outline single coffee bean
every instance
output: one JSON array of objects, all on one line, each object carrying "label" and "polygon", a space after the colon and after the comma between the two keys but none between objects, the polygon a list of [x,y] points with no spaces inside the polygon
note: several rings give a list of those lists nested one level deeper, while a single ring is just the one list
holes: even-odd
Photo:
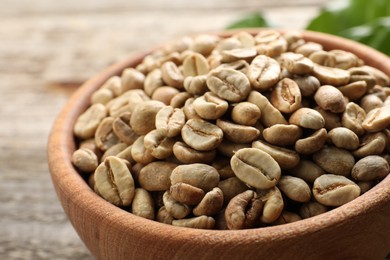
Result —
[{"label": "single coffee bean", "polygon": [[262,223],[270,224],[271,223],[277,220],[280,216],[283,210],[284,206],[283,198],[281,192],[276,186],[272,188],[267,190],[257,190],[257,195],[264,204],[261,214],[260,219]]},{"label": "single coffee bean", "polygon": [[155,68],[149,73],[147,75],[144,82],[144,89],[145,93],[149,96],[153,96],[152,95],[157,88],[164,86],[164,82],[162,78],[162,73],[161,69],[157,68]]},{"label": "single coffee bean", "polygon": [[346,103],[343,95],[341,91],[334,87],[329,85],[322,85],[317,91],[314,96],[314,98],[319,107],[320,107],[325,110],[327,110],[334,113],[339,113],[344,112],[346,107]]},{"label": "single coffee bean", "polygon": [[297,110],[290,116],[289,121],[290,124],[293,124],[301,127],[306,128],[317,130],[323,128],[325,124],[325,121],[321,114],[315,110],[310,108],[309,108],[304,107]]},{"label": "single coffee bean", "polygon": [[173,198],[177,201],[183,203],[187,205],[195,205],[199,204],[205,195],[205,192],[201,189],[186,183],[180,182],[172,185],[169,189],[172,197]]},{"label": "single coffee bean", "polygon": [[178,141],[173,146],[173,153],[177,159],[181,162],[186,164],[195,163],[210,163],[215,160],[216,154],[216,150],[206,151],[199,151],[192,148],[186,144]]},{"label": "single coffee bean", "polygon": [[182,219],[189,215],[191,211],[191,208],[185,204],[179,202],[174,199],[173,198],[170,193],[169,191],[166,191],[163,196],[163,202],[166,209],[175,219]]},{"label": "single coffee bean", "polygon": [[186,122],[181,131],[181,134],[183,139],[186,144],[195,149],[201,151],[207,151],[214,150],[221,142],[223,138],[223,133],[221,129],[217,126],[206,121],[199,119],[191,119]]},{"label": "single coffee bean", "polygon": [[347,128],[343,127],[339,127],[332,129],[328,134],[328,141],[337,147],[349,150],[354,150],[358,148],[359,146],[359,139],[357,135],[351,130]]},{"label": "single coffee bean", "polygon": [[302,139],[297,140],[295,144],[295,149],[298,153],[303,154],[311,154],[318,151],[319,150],[323,147],[327,139],[327,132],[324,127],[320,129],[315,131],[314,133],[307,137]]},{"label": "single coffee bean", "polygon": [[280,111],[284,113],[291,113],[295,111],[301,107],[301,102],[302,98],[299,87],[296,82],[288,78],[285,78],[280,81],[276,85],[272,92],[270,102],[271,100],[272,105]]},{"label": "single coffee bean", "polygon": [[91,98],[91,102],[92,104],[96,104],[99,103],[104,105],[106,104],[114,98],[114,94],[113,93],[110,89],[106,88],[100,88],[92,94]]},{"label": "single coffee bean", "polygon": [[171,185],[170,180],[170,176],[173,170],[176,168],[177,164],[171,162],[161,161],[156,161],[150,163],[146,165],[141,169],[137,179],[141,187],[149,191],[164,191],[169,189]]},{"label": "single coffee bean", "polygon": [[317,202],[313,201],[314,202],[309,202],[302,204],[302,205],[299,210],[299,215],[304,219],[316,216],[324,213],[328,211],[328,208],[325,206]]},{"label": "single coffee bean", "polygon": [[302,135],[302,131],[300,127],[295,125],[276,124],[268,128],[264,129],[263,134],[262,132],[263,137],[268,143],[280,146],[284,146],[293,145]]},{"label": "single coffee bean", "polygon": [[294,201],[301,202],[308,202],[311,198],[311,191],[309,185],[303,180],[299,178],[291,176],[285,175],[281,177],[279,182],[277,186],[288,198]]},{"label": "single coffee bean", "polygon": [[125,143],[129,145],[133,144],[135,140],[139,137],[133,130],[130,126],[129,124],[130,122],[131,114],[130,112],[126,112],[114,120],[112,124],[112,127],[115,134],[118,137],[120,141]]},{"label": "single coffee bean", "polygon": [[365,94],[366,94],[368,88],[367,85],[366,81],[361,80],[359,81],[355,81],[348,84],[340,87],[338,88],[342,93],[345,97],[347,97],[349,101],[355,101],[359,99]]},{"label": "single coffee bean", "polygon": [[171,138],[164,136],[164,132],[162,130],[154,129],[144,136],[144,143],[145,149],[149,150],[152,156],[158,159],[165,159],[173,155],[173,146],[175,142],[176,141],[172,138]]},{"label": "single coffee bean", "polygon": [[360,195],[360,189],[358,185],[352,181],[343,176],[331,174],[326,174],[321,176],[316,179],[313,185],[313,194],[316,200],[323,205],[328,206],[340,206],[354,199]]},{"label": "single coffee bean", "polygon": [[219,181],[219,175],[216,169],[210,166],[205,164],[196,163],[192,164],[181,165],[177,166],[172,172],[170,177],[172,185],[182,182],[199,188],[207,192],[211,190],[218,185]]},{"label": "single coffee bean", "polygon": [[80,115],[76,121],[74,128],[74,132],[75,136],[79,138],[86,139],[93,137],[100,123],[107,115],[107,111],[106,107],[102,104],[97,104],[93,105],[87,109],[84,113]]},{"label": "single coffee bean", "polygon": [[229,50],[224,50],[221,52],[222,58],[221,62],[225,63],[236,62],[234,61],[243,60],[249,62],[251,62],[253,59],[257,54],[256,49],[252,48],[238,48]]},{"label": "single coffee bean", "polygon": [[184,113],[181,109],[175,108],[171,106],[165,106],[158,111],[156,115],[155,122],[155,126],[157,130],[161,131],[161,133],[165,136],[170,137],[174,137],[180,134],[181,130],[185,123],[185,117]]},{"label": "single coffee bean", "polygon": [[173,226],[186,227],[190,228],[205,229],[213,229],[213,228],[215,225],[215,221],[212,217],[206,216],[199,216],[197,217],[196,217],[184,219],[173,220],[172,223]]},{"label": "single coffee bean", "polygon": [[250,126],[241,125],[219,119],[217,119],[216,124],[223,132],[224,133],[224,137],[231,141],[235,143],[249,143],[258,138],[259,134],[260,136],[260,131],[254,127]]},{"label": "single coffee bean", "polygon": [[211,191],[207,192],[203,198],[200,202],[193,210],[193,214],[196,216],[206,215],[207,216],[212,216],[219,212],[222,208],[224,200],[224,196],[222,191],[220,188],[216,187],[211,190]]},{"label": "single coffee bean", "polygon": [[169,105],[172,99],[176,94],[180,93],[180,91],[176,88],[169,86],[163,86],[158,88],[153,92],[153,93],[151,97],[154,100],[159,101],[165,104],[165,105]]},{"label": "single coffee bean", "polygon": [[271,156],[277,163],[280,167],[282,169],[291,169],[297,166],[300,160],[300,158],[297,152],[290,149],[285,148],[269,144],[264,141],[260,140],[252,142],[252,147],[258,149],[259,149],[265,152]]},{"label": "single coffee bean", "polygon": [[290,52],[285,52],[287,53],[283,53],[280,57],[281,66],[286,68],[291,74],[309,74],[313,70],[313,66],[314,66],[312,61],[301,54]]},{"label": "single coffee bean", "polygon": [[387,161],[383,157],[375,155],[371,155],[363,158],[358,161],[354,166],[352,170],[352,176],[355,180],[362,181],[367,181],[380,180],[386,177],[389,173],[389,165]]},{"label": "single coffee bean", "polygon": [[318,164],[321,168],[325,170],[326,172],[331,173],[336,175],[349,176],[353,167],[355,163],[355,160],[352,154],[346,150],[335,147],[330,146],[326,146],[319,151],[313,154],[313,158],[314,162]]},{"label": "single coffee bean", "polygon": [[238,124],[249,126],[254,126],[261,116],[261,112],[259,108],[256,105],[249,102],[241,102],[233,106],[233,107],[231,114],[232,121]]},{"label": "single coffee bean", "polygon": [[390,125],[390,106],[388,105],[389,106],[385,106],[371,110],[366,116],[365,120],[363,121],[362,126],[366,131],[371,132],[377,132],[385,129],[389,127]]},{"label": "single coffee bean", "polygon": [[320,82],[319,81],[316,77],[308,75],[306,76],[293,76],[291,79],[295,82],[296,82],[300,90],[301,94],[301,95],[305,97],[314,95],[314,94],[320,86]]},{"label": "single coffee bean", "polygon": [[161,69],[162,77],[163,81],[168,85],[179,89],[183,88],[183,84],[184,78],[181,71],[175,63],[171,61],[168,61],[163,64],[162,65]]},{"label": "single coffee bean", "polygon": [[317,77],[323,86],[324,85],[340,86],[348,84],[350,77],[350,72],[346,70],[337,68],[329,67],[327,67],[315,64],[312,72],[313,76]]},{"label": "single coffee bean", "polygon": [[251,89],[250,83],[246,75],[241,72],[231,69],[222,69],[214,69],[208,74],[207,83],[208,88],[219,97],[228,101],[233,102],[238,102],[244,100],[248,95]]},{"label": "single coffee bean", "polygon": [[260,119],[261,123],[266,127],[269,127],[275,124],[288,124],[288,123],[280,111],[275,108],[266,97],[257,91],[251,91],[248,97],[248,102],[255,104],[260,110],[262,115]]},{"label": "single coffee bean", "polygon": [[80,148],[73,153],[72,158],[72,162],[74,166],[82,172],[86,173],[90,173],[94,171],[97,168],[98,164],[98,159],[95,153],[89,149],[85,148]]},{"label": "single coffee bean", "polygon": [[305,160],[301,159],[298,165],[294,168],[288,171],[289,173],[290,174],[303,180],[308,183],[312,183],[316,180],[315,179],[324,174],[325,174],[325,171],[315,163],[310,160]]},{"label": "single coffee bean", "polygon": [[105,151],[112,146],[118,143],[120,139],[116,136],[114,131],[113,130],[113,123],[115,119],[115,118],[111,117],[107,117],[102,120],[97,129],[95,135],[95,142],[96,144],[100,150]]},{"label": "single coffee bean", "polygon": [[208,120],[214,120],[219,118],[223,116],[227,110],[229,105],[228,106],[228,102],[220,98],[215,94],[211,92],[206,92],[205,94],[201,96],[196,98],[193,103],[193,106],[197,114],[202,118]]},{"label": "single coffee bean", "polygon": [[184,89],[190,94],[197,95],[201,95],[208,91],[209,90],[206,83],[207,77],[206,75],[201,75],[197,76],[187,76],[184,80]]},{"label": "single coffee bean", "polygon": [[95,184],[97,189],[102,197],[111,203],[118,206],[129,206],[133,199],[135,190],[133,178],[126,164],[120,159],[113,156],[109,156],[97,168],[94,174]]},{"label": "single coffee bean", "polygon": [[165,107],[165,104],[159,101],[151,100],[149,101],[145,101],[136,106],[131,116],[130,123],[130,125],[136,134],[140,135],[144,135],[151,131],[151,130],[155,129],[155,121],[156,115],[161,108]]},{"label": "single coffee bean", "polygon": [[353,131],[356,135],[360,136],[364,134],[365,130],[362,125],[366,117],[366,112],[358,105],[352,102],[350,102],[346,105],[346,109],[342,115],[341,123],[342,121],[342,126],[347,128]]},{"label": "single coffee bean", "polygon": [[155,216],[154,207],[154,203],[151,195],[147,190],[140,188],[136,188],[135,191],[133,200],[131,206],[131,211],[134,215],[142,217],[148,219],[154,220]]},{"label": "single coffee bean", "polygon": [[186,101],[186,100],[190,98],[192,96],[189,93],[185,92],[180,92],[178,93],[172,97],[171,101],[169,105],[173,107],[174,108],[183,108]]},{"label": "single coffee bean", "polygon": [[198,53],[194,53],[189,55],[188,55],[183,62],[183,72],[184,78],[191,76],[206,75],[209,71],[209,66],[207,61],[205,57],[202,55]]},{"label": "single coffee bean", "polygon": [[241,181],[236,177],[231,177],[226,179],[219,182],[218,187],[222,190],[224,202],[224,205],[227,205],[232,198],[241,193],[247,190],[248,190],[248,186],[247,186]]},{"label": "single coffee bean", "polygon": [[277,162],[267,153],[255,148],[246,148],[238,150],[235,154],[231,159],[231,166],[235,174],[240,180],[249,185],[256,188],[261,189],[265,189],[274,187],[280,179],[281,170]]},{"label": "single coffee bean", "polygon": [[220,40],[218,36],[216,35],[204,34],[203,34],[196,36],[193,40],[192,45],[191,43],[190,49],[195,52],[199,53],[205,56],[208,56],[217,45],[218,41]]},{"label": "single coffee bean", "polygon": [[248,190],[244,192],[237,195],[232,199],[230,201],[225,210],[225,215],[226,223],[229,229],[244,229],[253,227],[255,223],[259,218],[261,210],[263,207],[263,203],[257,196],[255,192],[251,190]]},{"label": "single coffee bean", "polygon": [[250,48],[255,46],[255,40],[253,36],[249,33],[244,31],[242,31],[234,34],[233,37],[234,39],[238,39],[241,44],[242,47],[245,48]]},{"label": "single coffee bean", "polygon": [[265,91],[269,89],[278,82],[281,69],[279,63],[273,59],[264,55],[257,55],[251,63],[248,70],[248,77],[253,88],[260,91]]},{"label": "single coffee bean", "polygon": [[386,147],[386,137],[384,133],[380,132],[376,133],[367,134],[361,138],[359,147],[357,150],[353,151],[353,155],[358,158],[362,158],[371,155],[378,155],[382,154],[382,153]]},{"label": "single coffee bean", "polygon": [[142,89],[144,85],[145,77],[145,75],[137,70],[133,68],[127,68],[122,72],[121,77],[121,82],[123,91],[127,91],[133,89]]}]

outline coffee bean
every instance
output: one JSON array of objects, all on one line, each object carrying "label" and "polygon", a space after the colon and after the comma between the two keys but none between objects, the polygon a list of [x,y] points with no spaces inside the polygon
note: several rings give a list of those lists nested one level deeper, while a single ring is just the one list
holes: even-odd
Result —
[{"label": "coffee bean", "polygon": [[273,59],[264,55],[260,55],[256,57],[251,63],[248,70],[248,77],[253,87],[254,88],[261,91],[264,91],[269,89],[279,81],[279,75],[281,71],[280,65]]},{"label": "coffee bean", "polygon": [[281,171],[279,166],[275,160],[268,154],[258,149],[252,148],[244,148],[237,151],[231,160],[231,166],[235,174],[240,180],[249,185],[256,188],[261,189],[265,189],[274,187],[280,179]]},{"label": "coffee bean", "polygon": [[102,104],[97,103],[93,105],[87,109],[84,113],[79,116],[76,122],[74,127],[74,131],[73,131],[76,136],[80,138],[85,139],[93,137],[101,121],[106,117],[107,113],[106,107]]},{"label": "coffee bean", "polygon": [[120,159],[113,156],[109,156],[97,168],[94,175],[95,183],[97,189],[102,197],[111,203],[118,206],[126,206],[130,205],[133,199],[135,190],[134,181],[130,172],[128,168],[124,162]]},{"label": "coffee bean", "polygon": [[389,174],[389,165],[387,161],[382,157],[374,155],[373,155],[362,158],[358,161],[354,166],[352,170],[352,176],[355,180],[362,181],[370,181],[383,179],[385,177]]},{"label": "coffee bean", "polygon": [[344,204],[354,199],[360,195],[360,190],[359,186],[352,181],[343,176],[331,174],[322,175],[315,180],[313,187],[313,194],[316,200],[320,203],[326,206],[339,206]]},{"label": "coffee bean", "polygon": [[251,89],[250,83],[246,75],[241,72],[231,69],[226,69],[222,68],[213,70],[208,74],[207,83],[208,88],[219,97],[228,101],[233,102],[238,102],[244,100],[248,95]]},{"label": "coffee bean", "polygon": [[209,151],[215,149],[221,142],[223,137],[223,133],[221,129],[217,126],[206,121],[199,119],[189,119],[183,127],[181,131],[182,137],[185,143],[191,147],[197,150],[204,151]]},{"label": "coffee bean", "polygon": [[353,167],[355,163],[355,160],[352,154],[346,150],[330,146],[326,146],[319,151],[313,154],[313,158],[314,162],[318,164],[324,170],[329,173],[345,176],[349,176]]}]

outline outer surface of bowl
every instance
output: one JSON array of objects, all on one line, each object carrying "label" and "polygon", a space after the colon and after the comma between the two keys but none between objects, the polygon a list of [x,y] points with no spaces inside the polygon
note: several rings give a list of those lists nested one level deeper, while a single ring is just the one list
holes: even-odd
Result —
[{"label": "outer surface of bowl", "polygon": [[[120,74],[125,67],[137,65],[145,54],[139,54],[111,67],[85,83],[70,99],[56,120],[48,141],[48,157],[52,180],[58,196],[68,217],[81,238],[94,256],[100,259],[254,259],[262,258],[269,259],[295,259],[299,258],[312,259],[384,259],[390,251],[390,175],[368,192],[349,203],[319,216],[285,225],[255,229],[231,231],[201,230],[175,227],[140,218],[111,205],[93,192],[71,164],[71,156],[75,148],[72,130],[75,121],[88,105],[90,95],[111,76]],[[344,49],[352,52],[364,60],[367,64],[377,68],[390,75],[390,58],[372,49],[356,43],[333,36],[310,32],[302,32],[306,40],[320,43],[327,49]],[[228,35],[232,32],[224,32],[220,35]],[[255,33],[259,30],[248,30]]]}]

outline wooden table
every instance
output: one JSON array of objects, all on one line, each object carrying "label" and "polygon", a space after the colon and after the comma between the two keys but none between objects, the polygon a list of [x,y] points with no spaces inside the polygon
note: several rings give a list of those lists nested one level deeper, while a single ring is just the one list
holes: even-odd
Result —
[{"label": "wooden table", "polygon": [[2,6],[0,10],[0,98],[1,102],[0,121],[0,259],[93,259],[78,237],[64,214],[53,189],[46,161],[46,142],[54,119],[71,94],[81,83],[107,66],[137,51],[150,48],[161,42],[190,33],[222,29],[235,20],[250,12],[261,10],[272,20],[281,27],[300,29],[318,12],[318,7],[327,0],[277,0],[269,1],[247,0],[238,1],[232,0],[193,0],[154,0],[132,1],[126,0],[104,1],[81,1],[73,0],[63,1],[37,0],[1,0]]}]

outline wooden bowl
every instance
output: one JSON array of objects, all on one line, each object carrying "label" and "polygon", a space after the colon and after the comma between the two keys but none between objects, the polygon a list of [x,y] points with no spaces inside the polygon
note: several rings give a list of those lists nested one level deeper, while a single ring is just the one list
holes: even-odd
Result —
[{"label": "wooden bowl", "polygon": [[[338,208],[318,216],[293,223],[277,226],[244,230],[204,230],[176,227],[137,217],[109,203],[94,193],[71,164],[71,156],[76,147],[72,131],[76,118],[89,106],[89,96],[112,75],[119,75],[124,68],[137,65],[147,53],[141,53],[110,67],[88,81],[74,93],[59,115],[52,129],[48,144],[48,160],[53,183],[64,210],[75,229],[93,255],[100,259],[284,259],[296,259],[300,258],[311,259],[383,259],[390,253],[390,175],[369,191],[356,199]],[[351,51],[370,65],[379,69],[390,76],[390,58],[370,48],[346,39],[324,34],[305,31],[303,35],[306,40],[320,43],[327,49],[339,49]],[[224,36],[231,35],[231,31],[219,33]],[[247,30],[253,34],[259,30]]]}]

